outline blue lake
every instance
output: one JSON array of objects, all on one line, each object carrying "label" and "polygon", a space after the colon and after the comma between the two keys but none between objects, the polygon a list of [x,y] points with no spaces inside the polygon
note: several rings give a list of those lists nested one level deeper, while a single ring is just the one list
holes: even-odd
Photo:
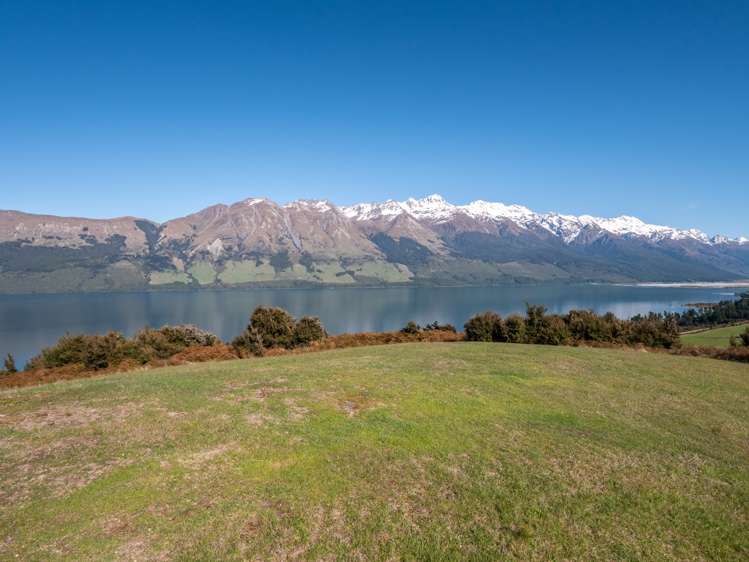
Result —
[{"label": "blue lake", "polygon": [[130,335],[144,326],[158,327],[167,324],[192,323],[215,333],[224,339],[231,339],[245,327],[251,310],[258,305],[282,306],[296,316],[307,315],[319,316],[330,333],[400,329],[409,319],[424,324],[435,320],[461,326],[472,314],[491,309],[504,315],[525,310],[525,302],[545,305],[551,312],[563,313],[571,309],[592,309],[600,313],[611,311],[622,319],[640,313],[682,310],[685,303],[714,302],[730,298],[741,289],[622,286],[603,285],[538,285],[532,286],[458,287],[327,288],[311,289],[262,289],[186,292],[36,295],[0,295],[0,354],[13,353],[19,365],[66,333],[104,333],[112,329]]}]

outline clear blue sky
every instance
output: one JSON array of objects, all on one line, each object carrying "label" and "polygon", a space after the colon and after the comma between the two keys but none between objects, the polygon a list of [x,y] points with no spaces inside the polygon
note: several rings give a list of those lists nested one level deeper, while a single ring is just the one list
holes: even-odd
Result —
[{"label": "clear blue sky", "polygon": [[328,2],[48,1],[0,0],[0,208],[102,217],[128,214],[163,220],[213,204],[262,195],[282,202],[297,198],[327,198],[339,204],[440,193],[457,204],[480,198],[527,205],[536,210],[605,215],[634,214],[652,222],[699,227],[712,234],[749,235],[749,3],[745,0],[580,2]]}]

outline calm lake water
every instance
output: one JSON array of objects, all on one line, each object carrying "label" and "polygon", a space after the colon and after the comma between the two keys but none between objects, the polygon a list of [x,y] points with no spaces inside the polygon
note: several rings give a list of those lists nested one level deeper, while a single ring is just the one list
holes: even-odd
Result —
[{"label": "calm lake water", "polygon": [[552,312],[563,313],[571,309],[592,309],[600,313],[611,311],[623,319],[639,313],[681,310],[686,303],[713,302],[729,298],[742,289],[614,286],[601,285],[431,288],[427,287],[291,289],[265,289],[188,292],[38,295],[0,296],[0,354],[13,353],[19,366],[66,333],[104,333],[112,329],[130,335],[144,326],[159,327],[166,324],[196,324],[226,339],[234,337],[245,327],[250,313],[258,305],[282,306],[296,316],[307,315],[319,316],[330,333],[392,330],[401,328],[409,319],[422,324],[436,320],[460,326],[474,313],[492,309],[504,315],[524,311],[524,303],[543,304]]}]

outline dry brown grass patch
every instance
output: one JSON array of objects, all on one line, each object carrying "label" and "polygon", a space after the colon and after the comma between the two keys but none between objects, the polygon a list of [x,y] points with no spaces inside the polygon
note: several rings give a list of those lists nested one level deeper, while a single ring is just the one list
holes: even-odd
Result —
[{"label": "dry brown grass patch", "polygon": [[228,443],[206,449],[193,453],[179,462],[185,466],[192,469],[198,469],[208,463],[213,462],[220,457],[228,453],[237,449],[237,445],[234,443]]},{"label": "dry brown grass patch", "polygon": [[139,411],[143,404],[137,403],[127,403],[110,407],[98,408],[73,404],[66,405],[62,404],[51,404],[35,411],[9,415],[0,419],[0,427],[6,426],[10,428],[27,432],[32,432],[47,428],[62,428],[84,426],[106,419],[119,423],[129,416]]}]

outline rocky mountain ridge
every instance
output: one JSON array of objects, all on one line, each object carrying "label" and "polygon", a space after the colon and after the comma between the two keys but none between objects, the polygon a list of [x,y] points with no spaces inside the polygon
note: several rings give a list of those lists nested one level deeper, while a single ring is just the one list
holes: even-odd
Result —
[{"label": "rocky mountain ridge", "polygon": [[267,285],[428,283],[437,284],[465,284],[542,282],[726,281],[749,278],[749,241],[648,224],[634,217],[605,218],[535,212],[523,206],[481,201],[455,206],[436,194],[425,198],[338,207],[325,200],[301,200],[281,205],[265,198],[250,198],[231,205],[217,205],[161,224],[133,217],[110,219],[85,219],[0,211],[0,293],[127,290]]}]

